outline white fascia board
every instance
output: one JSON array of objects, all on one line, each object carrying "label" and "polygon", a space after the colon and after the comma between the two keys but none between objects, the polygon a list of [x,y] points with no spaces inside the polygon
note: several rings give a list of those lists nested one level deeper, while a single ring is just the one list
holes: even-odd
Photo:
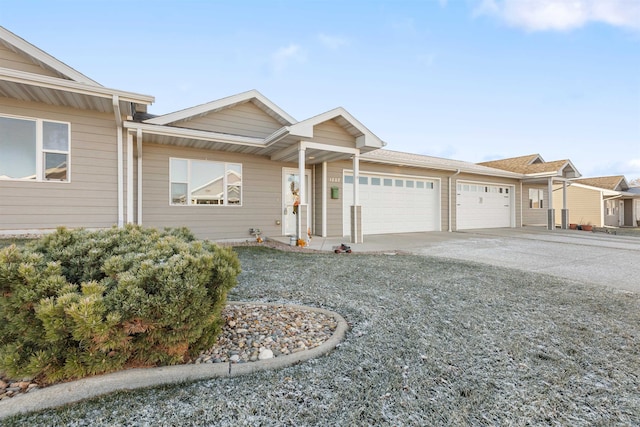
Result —
[{"label": "white fascia board", "polygon": [[526,179],[527,178],[539,178],[560,177],[562,176],[560,171],[552,171],[554,172],[549,172],[529,173],[525,174]]},{"label": "white fascia board", "polygon": [[620,194],[620,192],[618,191],[601,188],[579,183],[574,183],[570,181],[568,181],[570,187],[576,187],[594,191],[600,192],[605,196],[614,196]]},{"label": "white fascia board", "polygon": [[92,86],[78,82],[30,73],[4,68],[0,68],[0,80],[8,81],[23,84],[80,94],[111,99],[115,94],[121,102],[131,102],[141,104],[152,104],[156,99],[152,96],[139,94],[112,89],[99,86]]},{"label": "white fascia board", "polygon": [[249,101],[255,98],[270,109],[271,111],[290,124],[296,123],[295,119],[256,90],[249,91],[234,95],[207,103],[185,109],[156,117],[143,121],[146,123],[160,125],[165,125],[207,113],[211,111],[220,109],[240,103]]},{"label": "white fascia board", "polygon": [[524,175],[511,172],[499,170],[491,171],[479,170],[472,168],[467,168],[461,165],[451,166],[447,166],[440,164],[432,164],[414,161],[400,160],[395,159],[391,160],[381,159],[373,159],[364,157],[360,157],[360,162],[387,164],[397,166],[407,166],[419,168],[464,173],[486,176],[492,176],[504,178],[522,179]]},{"label": "white fascia board", "polygon": [[205,141],[217,142],[251,146],[258,147],[265,147],[264,140],[260,138],[249,137],[232,135],[205,131],[189,129],[167,126],[155,125],[144,123],[125,121],[124,126],[126,129],[133,130],[141,129],[143,133],[156,135],[189,138]]},{"label": "white fascia board", "polygon": [[309,141],[301,141],[301,148],[310,149],[314,149],[333,152],[340,153],[355,155],[359,154],[359,150],[357,148],[353,148],[338,146],[330,145]]},{"label": "white fascia board", "polygon": [[270,135],[264,139],[264,144],[267,146],[272,144],[286,137],[290,134],[289,129],[289,127],[282,127],[274,132]]},{"label": "white fascia board", "polygon": [[50,55],[23,39],[4,28],[0,26],[0,38],[26,54],[43,63],[65,76],[69,77],[72,81],[98,87],[103,87],[99,83],[93,80]]}]

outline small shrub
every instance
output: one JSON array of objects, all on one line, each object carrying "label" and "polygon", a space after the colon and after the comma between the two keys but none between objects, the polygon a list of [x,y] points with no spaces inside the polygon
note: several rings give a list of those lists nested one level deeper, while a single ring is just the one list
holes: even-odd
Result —
[{"label": "small shrub", "polygon": [[13,378],[32,376],[46,382],[70,379],[132,367],[177,364],[195,356],[215,343],[222,326],[221,314],[228,290],[235,286],[240,267],[236,254],[229,248],[222,248],[209,242],[197,241],[187,229],[169,229],[162,231],[132,226],[104,231],[69,230],[62,228],[22,248],[13,245],[0,250],[0,371]]}]

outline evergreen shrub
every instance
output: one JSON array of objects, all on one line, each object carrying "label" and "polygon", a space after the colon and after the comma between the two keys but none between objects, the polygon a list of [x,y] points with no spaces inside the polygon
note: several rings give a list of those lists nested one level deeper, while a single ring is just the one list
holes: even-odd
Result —
[{"label": "evergreen shrub", "polygon": [[166,365],[183,363],[213,345],[222,327],[221,312],[226,301],[226,294],[237,282],[240,266],[235,252],[206,241],[197,241],[188,229],[168,229],[161,231],[132,226],[101,231],[73,230],[62,228],[22,248],[13,245],[0,250],[0,371],[11,378],[34,377],[45,383],[75,378],[133,367]]}]

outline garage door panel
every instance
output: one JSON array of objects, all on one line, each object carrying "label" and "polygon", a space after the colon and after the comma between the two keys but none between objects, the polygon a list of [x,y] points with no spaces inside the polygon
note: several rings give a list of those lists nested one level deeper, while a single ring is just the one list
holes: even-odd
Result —
[{"label": "garage door panel", "polygon": [[[432,231],[440,229],[440,223],[439,182],[434,180],[419,179],[400,176],[385,176],[362,173],[362,183],[366,177],[369,185],[359,185],[359,197],[362,208],[362,215],[363,233],[368,234],[379,234],[405,232]],[[350,207],[353,203],[353,185],[345,179],[344,192],[344,220],[343,227],[345,235],[350,234]],[[381,185],[372,185],[376,183]]]},{"label": "garage door panel", "polygon": [[513,186],[497,184],[487,184],[457,183],[457,198],[456,202],[457,212],[457,230],[481,228],[493,228],[512,227],[512,221],[514,209],[514,190]]}]

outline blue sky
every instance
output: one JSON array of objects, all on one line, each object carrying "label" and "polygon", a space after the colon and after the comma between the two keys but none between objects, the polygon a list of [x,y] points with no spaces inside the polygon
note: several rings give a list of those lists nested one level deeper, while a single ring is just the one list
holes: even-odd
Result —
[{"label": "blue sky", "polygon": [[546,160],[571,159],[583,176],[625,174],[628,180],[640,177],[640,0],[524,0],[322,1],[160,1],[56,1],[2,0],[0,24],[28,41],[105,86],[156,96],[149,112],[163,114],[256,88],[299,121],[341,105],[388,144],[387,149],[451,158],[473,162],[537,153]]}]

